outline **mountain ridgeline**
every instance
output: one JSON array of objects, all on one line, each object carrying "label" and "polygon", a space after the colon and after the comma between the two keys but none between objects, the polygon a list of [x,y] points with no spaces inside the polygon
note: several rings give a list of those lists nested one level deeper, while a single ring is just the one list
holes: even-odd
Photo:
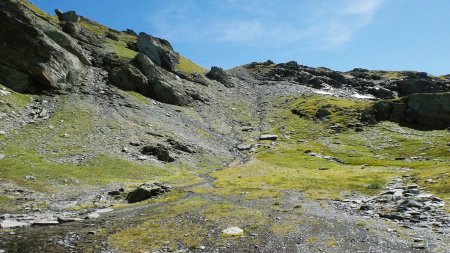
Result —
[{"label": "mountain ridgeline", "polygon": [[167,40],[131,30],[117,31],[70,11],[55,10],[55,15],[47,14],[26,0],[1,0],[0,8],[0,252],[322,252],[407,252],[420,249],[443,253],[448,248],[450,224],[446,202],[450,201],[449,151],[450,137],[450,75],[435,76],[415,71],[382,71],[357,68],[346,72],[335,71],[324,67],[313,68],[291,61],[286,63],[254,62],[226,70],[215,66],[207,70],[178,53]]}]

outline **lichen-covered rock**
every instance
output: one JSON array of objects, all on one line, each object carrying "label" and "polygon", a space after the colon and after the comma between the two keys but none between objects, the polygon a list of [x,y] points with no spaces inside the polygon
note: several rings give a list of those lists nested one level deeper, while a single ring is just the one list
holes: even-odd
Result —
[{"label": "lichen-covered rock", "polygon": [[178,61],[178,55],[173,49],[169,42],[163,39],[157,38],[152,36],[145,33],[140,33],[138,37],[137,43],[137,47],[138,51],[146,55],[157,65],[171,72],[175,72],[175,66]]}]

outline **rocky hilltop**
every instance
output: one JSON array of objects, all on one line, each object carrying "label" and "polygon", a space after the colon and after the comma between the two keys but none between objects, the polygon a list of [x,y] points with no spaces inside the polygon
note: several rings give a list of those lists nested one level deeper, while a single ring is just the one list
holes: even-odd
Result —
[{"label": "rocky hilltop", "polygon": [[2,0],[0,7],[0,252],[380,252],[409,252],[415,250],[445,253],[449,247],[450,153],[450,76],[433,76],[423,72],[355,69],[347,72],[305,66],[293,61],[285,63],[255,62],[227,70],[217,67],[206,70],[175,51],[169,41],[141,32],[114,30],[71,11],[55,10],[55,15],[49,15],[25,0]]}]

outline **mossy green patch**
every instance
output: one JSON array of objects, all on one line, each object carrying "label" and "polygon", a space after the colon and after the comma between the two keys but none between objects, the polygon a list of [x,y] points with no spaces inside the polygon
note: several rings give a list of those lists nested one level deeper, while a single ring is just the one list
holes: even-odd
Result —
[{"label": "mossy green patch", "polygon": [[291,111],[296,114],[309,119],[315,119],[324,121],[330,124],[336,124],[343,125],[360,123],[361,118],[361,112],[369,108],[372,104],[372,103],[342,98],[316,95],[309,95],[296,99],[291,105]]},{"label": "mossy green patch", "polygon": [[106,42],[106,47],[110,50],[115,53],[120,57],[126,59],[130,59],[130,60],[136,56],[137,54],[137,52],[132,50],[128,48],[125,41],[117,41],[109,39],[107,39]]},{"label": "mossy green patch", "polygon": [[26,107],[35,96],[36,95],[25,94],[16,92],[0,84],[0,89],[4,89],[5,94],[0,93],[0,112],[8,113],[12,111],[20,112],[21,111]]},{"label": "mossy green patch", "polygon": [[87,20],[81,20],[79,23],[79,25],[87,30],[96,34],[102,37],[106,35],[106,34],[109,30],[109,28],[105,26],[100,24],[93,21]]},{"label": "mossy green patch", "polygon": [[189,74],[197,73],[198,74],[205,74],[207,70],[198,65],[193,62],[185,57],[181,55],[179,55],[178,62],[176,65],[176,69],[182,72]]},{"label": "mossy green patch", "polygon": [[124,94],[125,94],[130,97],[137,102],[141,104],[148,105],[150,105],[150,99],[146,97],[139,93],[132,91],[120,91],[122,90],[118,91]]},{"label": "mossy green patch", "polygon": [[[0,161],[1,174],[0,178],[3,180],[10,180],[20,185],[24,185],[38,190],[49,191],[54,191],[61,185],[67,184],[78,185],[95,185],[99,187],[102,185],[113,182],[127,182],[152,180],[164,176],[169,176],[168,171],[156,167],[140,165],[127,161],[100,155],[94,158],[86,164],[82,165],[77,165],[65,163],[59,163],[47,161],[44,155],[39,154],[29,149],[21,148],[16,146],[6,145],[4,149],[5,158]],[[27,181],[23,178],[27,175],[32,175],[38,179],[34,181]]]}]

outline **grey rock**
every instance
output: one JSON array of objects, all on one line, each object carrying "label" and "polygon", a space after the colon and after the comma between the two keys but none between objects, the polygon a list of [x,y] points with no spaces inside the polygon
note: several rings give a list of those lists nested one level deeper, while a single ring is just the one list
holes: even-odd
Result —
[{"label": "grey rock", "polygon": [[118,34],[110,32],[107,32],[106,35],[106,37],[112,40],[118,41],[120,40],[120,36]]},{"label": "grey rock", "polygon": [[321,108],[316,112],[315,117],[320,119],[323,118],[327,117],[327,116],[331,115],[331,113],[328,109],[321,107],[323,108]]},{"label": "grey rock", "polygon": [[179,105],[189,105],[193,100],[192,96],[187,91],[184,85],[181,81],[176,79],[175,75],[164,70],[156,66],[151,59],[144,54],[140,53],[131,62],[122,66],[113,69],[110,73],[110,79],[113,84],[121,89],[135,91],[143,95],[164,103]]},{"label": "grey rock", "polygon": [[167,185],[157,183],[153,182],[149,182],[141,185],[136,189],[128,193],[127,198],[127,199],[129,203],[133,203],[143,201],[160,195],[166,192],[171,191],[171,187]]},{"label": "grey rock", "polygon": [[252,145],[250,144],[240,144],[235,147],[240,151],[250,150],[252,147]]},{"label": "grey rock", "polygon": [[425,128],[438,129],[446,129],[450,124],[450,101],[450,93],[432,93],[428,94],[415,94],[405,97],[401,100],[388,100],[379,102],[375,104],[373,110],[376,120],[380,121],[387,120],[411,125],[412,126],[421,126]]},{"label": "grey rock", "polygon": [[390,99],[395,98],[395,93],[392,91],[383,87],[373,87],[368,89],[368,93],[378,98],[385,99]]},{"label": "grey rock", "polygon": [[240,129],[244,132],[249,132],[254,131],[254,127],[250,126],[244,126]]},{"label": "grey rock", "polygon": [[393,194],[392,196],[393,200],[397,200],[403,198],[403,190],[396,190]]},{"label": "grey rock", "polygon": [[215,80],[223,84],[224,86],[229,88],[234,87],[234,85],[231,81],[231,79],[228,75],[223,69],[219,67],[213,66],[209,72],[205,74],[207,75],[205,76],[212,80]]},{"label": "grey rock", "polygon": [[32,226],[48,226],[60,224],[59,223],[57,220],[38,220],[33,222],[32,221]]},{"label": "grey rock", "polygon": [[78,22],[82,19],[81,18],[75,11],[70,11],[63,13],[59,10],[57,9],[56,8],[55,13],[60,21],[71,22]]},{"label": "grey rock", "polygon": [[156,146],[154,145],[150,145],[144,146],[141,152],[142,154],[147,155],[151,155],[156,156],[158,160],[166,162],[172,162],[176,160],[171,156],[169,149],[165,146],[161,144],[157,144]]},{"label": "grey rock", "polygon": [[178,53],[174,52],[172,47],[169,42],[163,39],[157,38],[152,36],[145,33],[140,33],[138,37],[137,43],[137,47],[138,51],[146,55],[157,65],[171,72],[175,71],[175,66],[178,61]]},{"label": "grey rock", "polygon": [[27,174],[24,178],[26,179],[24,180],[32,181],[36,180],[36,177],[28,175]]},{"label": "grey rock", "polygon": [[278,136],[277,135],[269,134],[264,134],[259,136],[259,140],[277,140]]},{"label": "grey rock", "polygon": [[150,88],[147,78],[143,75],[139,69],[130,64],[126,64],[122,66],[114,69],[110,73],[110,80],[118,87],[122,89],[127,90],[136,91],[140,93],[147,94]]},{"label": "grey rock", "polygon": [[123,32],[129,35],[131,35],[137,37],[138,35],[134,30],[130,29],[127,29],[124,31]]}]

